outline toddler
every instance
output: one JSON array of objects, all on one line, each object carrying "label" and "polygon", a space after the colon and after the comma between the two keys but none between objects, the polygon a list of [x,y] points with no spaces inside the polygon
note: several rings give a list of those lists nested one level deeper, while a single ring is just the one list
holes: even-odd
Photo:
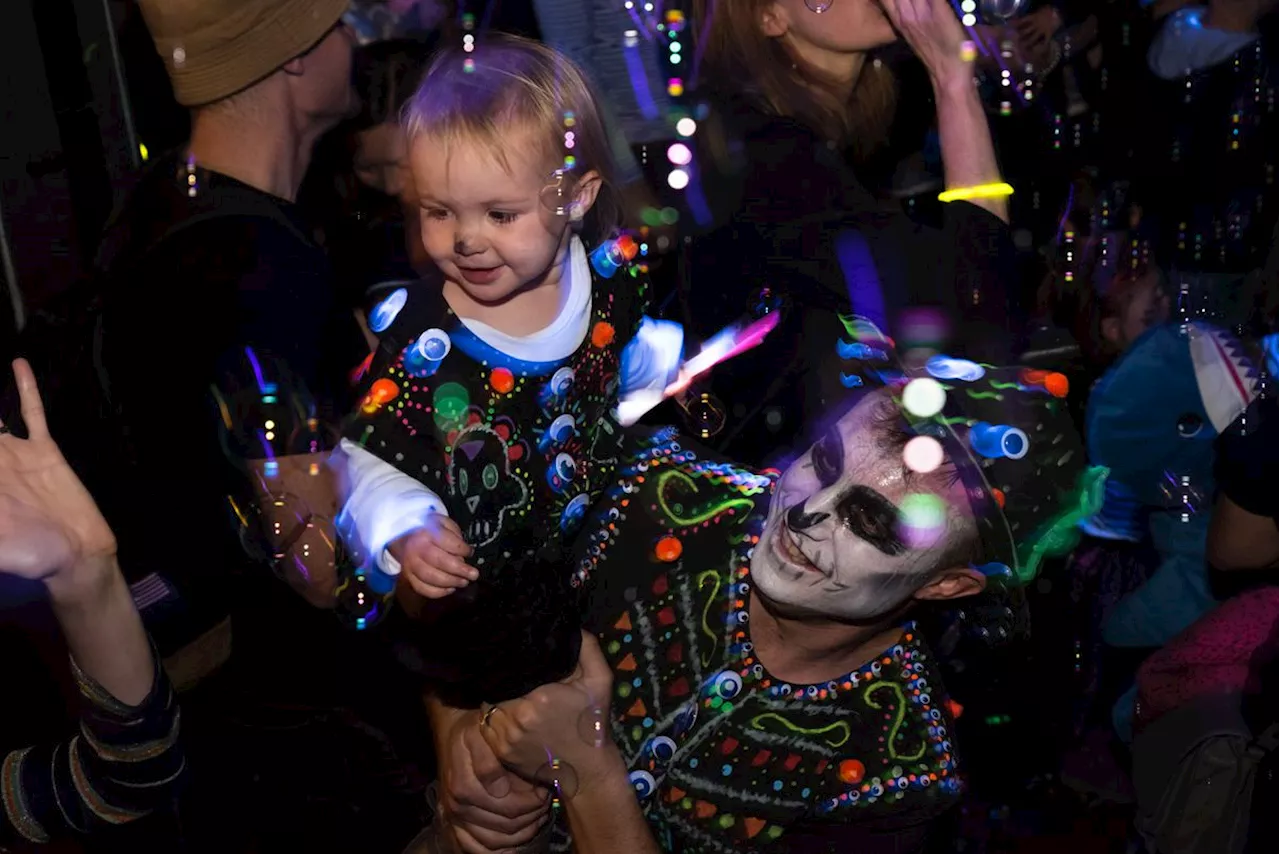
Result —
[{"label": "toddler", "polygon": [[[615,234],[619,216],[608,141],[588,85],[577,66],[544,45],[512,37],[488,38],[438,55],[404,113],[414,194],[420,203],[422,241],[440,276],[395,290],[370,313],[370,328],[380,338],[366,377],[366,395],[333,460],[344,489],[339,529],[362,567],[352,581],[386,593],[400,580],[418,593],[413,621],[396,616],[413,640],[401,647],[450,704],[470,706],[514,697],[567,675],[576,664],[579,638],[578,592],[585,578],[569,563],[567,545],[600,492],[613,481],[620,430],[615,411],[620,394],[662,392],[675,378],[684,340],[680,326],[645,319],[647,289],[631,238]],[[366,594],[356,625],[373,621],[386,603]]]}]

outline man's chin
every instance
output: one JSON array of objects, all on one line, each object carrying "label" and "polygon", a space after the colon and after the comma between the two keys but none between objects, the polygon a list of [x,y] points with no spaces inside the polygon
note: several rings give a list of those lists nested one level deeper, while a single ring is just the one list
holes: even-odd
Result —
[{"label": "man's chin", "polygon": [[771,561],[768,567],[762,567],[760,572],[753,571],[752,591],[766,610],[778,618],[794,620],[812,619],[823,616],[814,611],[808,602],[809,596],[802,594],[801,582],[791,580],[790,576],[796,571],[780,563]]}]

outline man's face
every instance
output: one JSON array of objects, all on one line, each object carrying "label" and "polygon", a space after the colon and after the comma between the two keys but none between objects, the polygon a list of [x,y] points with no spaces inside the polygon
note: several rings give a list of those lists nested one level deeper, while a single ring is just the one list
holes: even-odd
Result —
[{"label": "man's face", "polygon": [[868,395],[784,472],[775,490],[765,528],[751,560],[752,581],[764,596],[796,615],[864,622],[882,616],[901,605],[937,573],[950,568],[939,565],[944,555],[978,536],[971,510],[954,468],[947,462],[928,474],[913,473],[904,463],[899,409],[888,390]]}]

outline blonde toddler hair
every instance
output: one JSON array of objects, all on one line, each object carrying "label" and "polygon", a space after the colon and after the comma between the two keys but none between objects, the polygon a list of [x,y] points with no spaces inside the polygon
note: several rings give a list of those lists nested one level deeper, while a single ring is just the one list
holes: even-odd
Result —
[{"label": "blonde toddler hair", "polygon": [[505,169],[508,165],[507,150],[516,130],[534,131],[547,153],[549,185],[556,170],[562,170],[565,203],[573,197],[572,188],[580,177],[593,170],[600,176],[601,186],[592,209],[584,217],[582,230],[589,247],[615,233],[621,222],[621,208],[610,146],[594,93],[583,71],[568,58],[541,43],[511,35],[491,34],[479,36],[469,51],[459,47],[443,49],[433,60],[420,86],[403,110],[402,122],[411,145],[424,136],[439,144],[446,158],[451,145],[483,145]]}]

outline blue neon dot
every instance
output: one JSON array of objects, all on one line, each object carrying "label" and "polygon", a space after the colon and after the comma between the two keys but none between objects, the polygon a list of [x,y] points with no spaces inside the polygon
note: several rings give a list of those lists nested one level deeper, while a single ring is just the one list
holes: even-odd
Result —
[{"label": "blue neon dot", "polygon": [[773,783],[773,789],[776,791],[781,791],[783,787],[783,784],[781,780],[775,780]]},{"label": "blue neon dot", "polygon": [[729,776],[732,772],[732,767],[728,764],[724,764],[722,767],[722,774],[725,776]]}]

